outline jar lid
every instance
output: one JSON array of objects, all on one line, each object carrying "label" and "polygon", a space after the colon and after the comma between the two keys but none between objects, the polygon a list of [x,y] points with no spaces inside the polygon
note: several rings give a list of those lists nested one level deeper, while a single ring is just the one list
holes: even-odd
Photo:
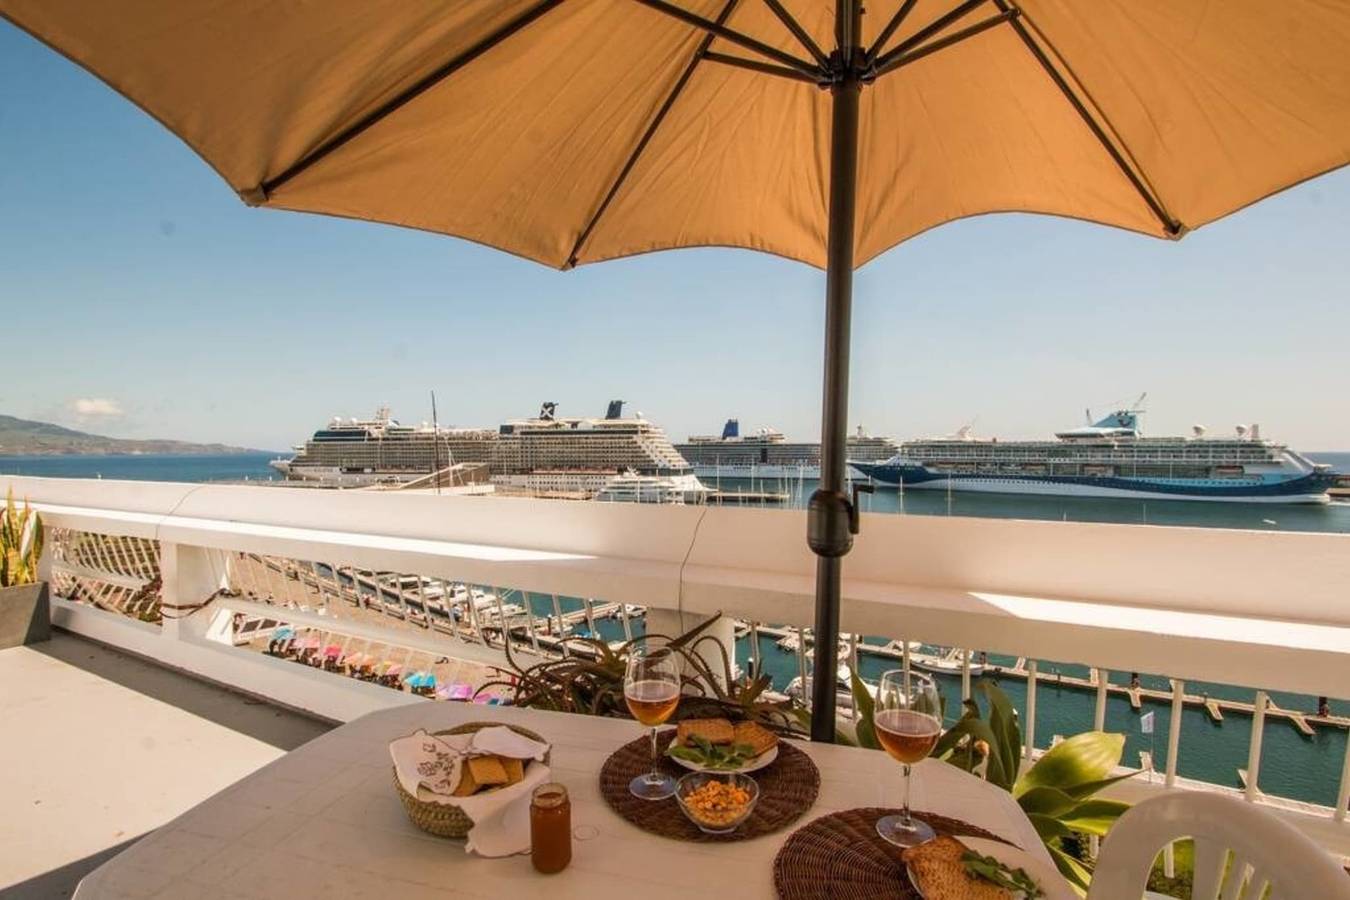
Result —
[{"label": "jar lid", "polygon": [[539,786],[533,791],[532,798],[533,805],[540,808],[556,808],[569,801],[566,787],[560,783],[546,783]]}]

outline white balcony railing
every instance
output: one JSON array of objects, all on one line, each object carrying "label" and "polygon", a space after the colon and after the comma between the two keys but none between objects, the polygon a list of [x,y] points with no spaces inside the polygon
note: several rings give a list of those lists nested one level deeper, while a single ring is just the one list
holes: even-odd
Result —
[{"label": "white balcony railing", "polygon": [[[244,650],[250,631],[284,624],[322,635],[322,644],[376,647],[387,658],[500,666],[504,641],[522,654],[550,654],[569,617],[556,597],[586,598],[570,617],[588,623],[611,612],[630,634],[627,604],[702,616],[720,611],[745,622],[799,629],[812,623],[814,559],[804,545],[804,515],[798,511],[632,505],[230,486],[13,478],[0,484],[32,499],[53,532],[46,566],[57,593],[56,624],[283,703],[342,720],[391,703],[421,702],[417,696]],[[844,569],[842,628],[847,632],[974,648],[1028,660],[1024,708],[1028,755],[1035,740],[1038,659],[1095,667],[1095,725],[1103,721],[1110,670],[1161,674],[1174,679],[1165,784],[1178,782],[1180,719],[1188,680],[1343,698],[1350,683],[1350,535],[903,516],[865,516],[862,534]],[[1275,802],[1259,788],[1264,719],[1272,713],[1262,692],[1255,701],[1247,769],[1249,798]],[[1284,804],[1314,814],[1344,843],[1350,772],[1346,753],[1333,807]],[[433,614],[434,598],[456,590],[480,591],[483,604],[467,603],[465,620]]]}]

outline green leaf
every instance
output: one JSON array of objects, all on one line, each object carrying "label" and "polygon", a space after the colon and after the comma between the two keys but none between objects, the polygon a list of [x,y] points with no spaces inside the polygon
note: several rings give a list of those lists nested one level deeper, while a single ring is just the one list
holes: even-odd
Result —
[{"label": "green leaf", "polygon": [[673,639],[668,642],[668,646],[672,649],[677,649],[683,647],[696,639],[701,634],[719,620],[722,614],[719,610],[708,619],[678,637]]},{"label": "green leaf", "polygon": [[1016,799],[1026,814],[1037,814],[1054,818],[1058,818],[1078,806],[1079,802],[1064,792],[1052,787],[1037,787],[1026,792]]},{"label": "green leaf", "polygon": [[953,746],[961,737],[968,736],[974,741],[984,741],[990,748],[986,778],[989,782],[1007,790],[1012,781],[1004,770],[1000,757],[994,749],[997,739],[987,722],[977,717],[966,716],[950,729],[940,741],[952,736],[949,747]]},{"label": "green leaf", "polygon": [[1057,819],[1037,814],[1029,814],[1028,818],[1047,847],[1058,838],[1069,836],[1072,832]]},{"label": "green leaf", "polygon": [[976,686],[989,702],[990,708],[989,725],[997,741],[991,745],[991,752],[998,752],[1002,770],[1005,774],[1007,783],[999,785],[1009,789],[1019,772],[1021,752],[1021,734],[1018,726],[1014,709],[1006,694],[991,681],[982,679]]},{"label": "green leaf", "polygon": [[972,700],[963,701],[964,713],[955,725],[941,736],[931,755],[941,757],[954,749],[960,739],[970,733],[964,727],[967,720],[980,718],[980,711],[977,705]]},{"label": "green leaf", "polygon": [[1081,803],[1071,810],[1059,815],[1059,821],[1072,830],[1100,836],[1104,836],[1122,814],[1130,808],[1130,804],[1118,801],[1097,799]]},{"label": "green leaf", "polygon": [[1060,848],[1052,844],[1047,844],[1047,849],[1060,872],[1080,896],[1086,897],[1089,884],[1091,880],[1091,870],[1078,860],[1068,854]]},{"label": "green leaf", "polygon": [[1084,800],[1096,793],[1116,783],[1134,777],[1140,773],[1136,770],[1124,774],[1082,784],[1068,788],[1064,791],[1077,800]]},{"label": "green leaf", "polygon": [[881,749],[875,733],[875,701],[856,669],[850,669],[850,677],[853,699],[858,715],[855,725],[855,734],[859,746],[870,749]]},{"label": "green leaf", "polygon": [[1119,763],[1122,755],[1125,741],[1124,735],[1093,731],[1076,735],[1063,741],[1046,751],[1033,767],[1020,777],[1012,789],[1015,797],[1033,788],[1041,786],[1054,787],[1067,792],[1074,787],[1106,779]]}]

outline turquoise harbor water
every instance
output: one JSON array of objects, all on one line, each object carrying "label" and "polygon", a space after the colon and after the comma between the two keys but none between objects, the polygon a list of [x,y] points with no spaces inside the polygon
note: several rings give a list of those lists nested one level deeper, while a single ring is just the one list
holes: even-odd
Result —
[{"label": "turquoise harbor water", "polygon": [[[887,490],[864,499],[868,511],[925,515],[950,515],[1350,533],[1350,502],[1318,506],[1105,500],[953,494]],[[271,480],[275,474],[267,465],[273,454],[201,456],[0,457],[0,474],[193,482]],[[1266,724],[1260,786],[1269,793],[1329,805],[1334,804],[1347,738],[1345,730],[1318,728],[1315,737],[1303,737],[1290,723],[1272,718]],[[1178,764],[1180,775],[1239,787],[1237,769],[1246,767],[1251,718],[1229,712],[1222,724],[1212,723],[1202,709],[1187,707],[1182,718],[1182,750]],[[1147,701],[1137,714],[1124,697],[1110,697],[1107,705],[1106,728],[1127,734],[1126,763],[1137,766],[1140,751],[1153,748],[1158,769],[1165,767],[1170,711],[1167,704]],[[1055,734],[1069,735],[1091,728],[1096,697],[1092,692],[1043,684],[1039,687],[1036,729],[1037,745],[1046,747]],[[779,650],[771,636],[760,636],[760,656],[776,687],[782,689],[798,673],[795,654]],[[795,506],[815,487],[813,481],[722,480],[722,489],[787,490]],[[1189,683],[1186,691],[1251,702],[1254,691],[1230,686]],[[1276,693],[1271,698],[1278,706],[1312,712],[1317,698]],[[1086,676],[1085,666],[1042,660],[1041,672]],[[861,656],[863,677],[874,680],[895,662]],[[1005,678],[1000,684],[1025,714],[1025,681]],[[1308,454],[1344,472],[1350,472],[1350,453]],[[958,709],[959,678],[939,677],[951,711]],[[599,620],[596,628],[607,640],[622,640],[622,625],[616,620]],[[1140,732],[1141,714],[1154,710],[1156,733],[1151,737]],[[529,601],[540,616],[552,613],[552,599],[535,595]],[[1144,686],[1167,690],[1166,678],[1141,672]],[[738,662],[748,669],[750,656],[747,638],[737,645]],[[1332,699],[1333,713],[1350,716],[1350,701]],[[1129,672],[1112,672],[1112,682],[1129,683]],[[1013,660],[991,654],[991,665],[1009,665]],[[579,608],[580,600],[564,599],[566,610]],[[865,640],[884,644],[885,637]]]}]

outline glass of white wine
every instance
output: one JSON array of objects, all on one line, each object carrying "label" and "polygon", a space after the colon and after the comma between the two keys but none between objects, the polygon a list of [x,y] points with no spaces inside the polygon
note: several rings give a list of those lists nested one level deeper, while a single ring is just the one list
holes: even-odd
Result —
[{"label": "glass of white wine", "polygon": [[631,794],[642,799],[659,800],[673,796],[676,788],[675,779],[659,770],[658,728],[669,719],[678,706],[681,690],[679,655],[668,647],[644,642],[631,647],[625,678],[624,690],[626,703],[634,718],[651,729],[651,769],[649,773],[635,777],[629,784]]},{"label": "glass of white wine", "polygon": [[941,698],[933,680],[924,675],[897,669],[884,672],[879,683],[874,715],[874,726],[877,740],[890,756],[902,764],[904,774],[903,807],[900,815],[887,815],[877,821],[876,830],[882,838],[897,846],[908,847],[933,839],[935,832],[928,824],[912,816],[910,808],[910,788],[911,766],[925,759],[936,745],[942,730]]}]

